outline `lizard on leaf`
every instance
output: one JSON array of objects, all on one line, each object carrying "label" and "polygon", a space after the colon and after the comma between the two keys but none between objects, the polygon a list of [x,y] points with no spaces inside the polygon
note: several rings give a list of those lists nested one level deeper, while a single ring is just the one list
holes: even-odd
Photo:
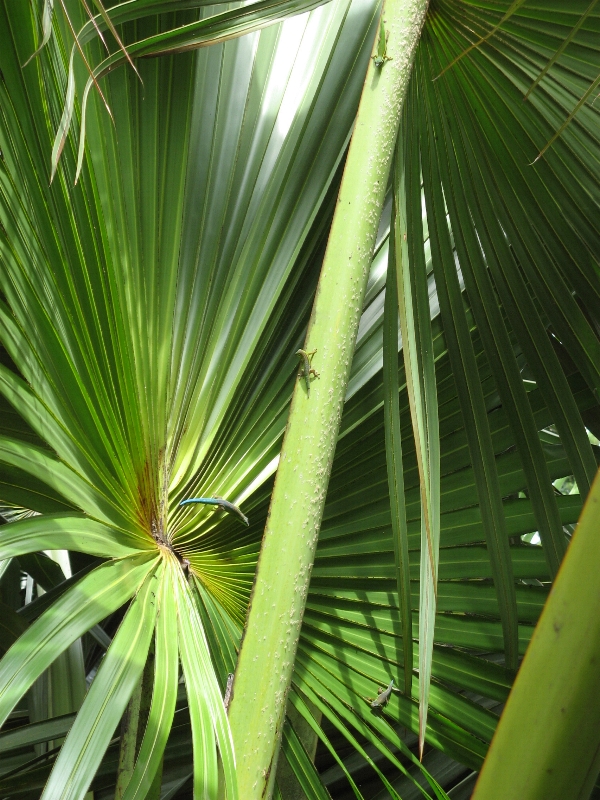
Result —
[{"label": "lizard on leaf", "polygon": [[393,678],[387,688],[378,688],[379,694],[374,700],[370,701],[370,706],[373,708],[380,708],[386,705],[389,699],[394,687],[393,686],[394,683]]},{"label": "lizard on leaf", "polygon": [[295,354],[301,358],[301,368],[298,377],[304,377],[307,392],[307,396],[310,396],[310,379],[311,373],[315,378],[319,378],[319,374],[312,366],[312,359],[317,351],[316,349],[312,351],[306,351],[300,348]]},{"label": "lizard on leaf", "polygon": [[184,500],[179,503],[180,506],[184,506],[190,504],[204,504],[216,506],[218,510],[230,513],[238,517],[245,525],[249,525],[248,517],[244,515],[240,508],[232,503],[220,497],[215,497],[213,498],[192,498]]}]

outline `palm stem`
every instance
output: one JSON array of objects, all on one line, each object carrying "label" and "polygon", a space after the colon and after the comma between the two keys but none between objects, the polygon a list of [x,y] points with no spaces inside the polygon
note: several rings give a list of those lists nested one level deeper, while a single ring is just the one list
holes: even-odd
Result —
[{"label": "palm stem", "polygon": [[[115,792],[115,800],[121,800],[130,781],[146,724],[151,703],[154,677],[154,654],[151,648],[142,676],[131,697],[122,720],[119,759]],[[162,769],[159,769],[146,800],[152,800],[160,794],[160,785],[162,777]],[[158,794],[155,793],[158,783]]]},{"label": "palm stem", "polygon": [[115,800],[121,800],[131,777],[135,763],[137,744],[140,708],[142,692],[143,678],[137,685],[129,702],[122,718],[119,759],[115,792]]},{"label": "palm stem", "polygon": [[426,0],[388,0],[383,13],[389,33],[387,52],[391,59],[380,67],[369,65],[305,344],[305,352],[316,351],[312,364],[321,376],[312,381],[310,395],[303,380],[296,384],[249,610],[229,714],[236,755],[240,797],[249,799],[271,797],[287,698],[340,421],[375,240],[386,190],[402,104],[427,6]]}]

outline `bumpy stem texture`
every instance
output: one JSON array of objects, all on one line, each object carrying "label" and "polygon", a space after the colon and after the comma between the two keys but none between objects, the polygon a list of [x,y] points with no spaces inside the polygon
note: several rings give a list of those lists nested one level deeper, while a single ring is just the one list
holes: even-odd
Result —
[{"label": "bumpy stem texture", "polygon": [[388,39],[387,55],[392,58],[379,68],[370,61],[304,348],[317,351],[311,364],[321,375],[312,381],[309,397],[303,380],[296,383],[268,518],[234,684],[229,716],[235,748],[240,798],[263,800],[271,795],[285,709],[344,400],[376,235],[385,194],[402,106],[427,7],[427,0],[387,0],[383,12]]}]

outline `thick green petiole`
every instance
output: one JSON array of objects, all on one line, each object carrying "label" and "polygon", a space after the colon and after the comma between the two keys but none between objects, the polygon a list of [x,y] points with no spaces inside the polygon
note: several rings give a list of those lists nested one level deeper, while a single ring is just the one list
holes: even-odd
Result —
[{"label": "thick green petiole", "polygon": [[406,93],[414,54],[427,10],[427,0],[386,0],[386,19],[390,31],[389,42],[393,60],[374,79],[376,64],[370,63],[351,142],[306,339],[306,358],[317,345],[322,378],[310,399],[304,385],[295,388],[280,459],[235,677],[229,717],[235,749],[239,796],[245,800],[268,800],[272,795],[287,700],[330,473],[381,212],[385,197],[403,100]]}]

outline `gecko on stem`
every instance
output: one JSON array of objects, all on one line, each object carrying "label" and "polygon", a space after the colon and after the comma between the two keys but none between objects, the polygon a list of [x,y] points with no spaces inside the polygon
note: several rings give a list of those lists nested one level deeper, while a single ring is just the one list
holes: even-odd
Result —
[{"label": "gecko on stem", "polygon": [[387,55],[387,42],[389,34],[390,33],[385,31],[383,16],[380,20],[380,29],[377,44],[377,50],[376,54],[372,56],[373,61],[376,68],[382,68],[386,61],[392,60],[392,58]]},{"label": "gecko on stem", "polygon": [[310,395],[310,375],[312,374],[315,378],[319,378],[319,374],[312,366],[312,359],[317,351],[316,349],[312,351],[307,351],[300,349],[295,354],[301,358],[301,370],[298,374],[298,377],[304,377],[308,398]]}]

